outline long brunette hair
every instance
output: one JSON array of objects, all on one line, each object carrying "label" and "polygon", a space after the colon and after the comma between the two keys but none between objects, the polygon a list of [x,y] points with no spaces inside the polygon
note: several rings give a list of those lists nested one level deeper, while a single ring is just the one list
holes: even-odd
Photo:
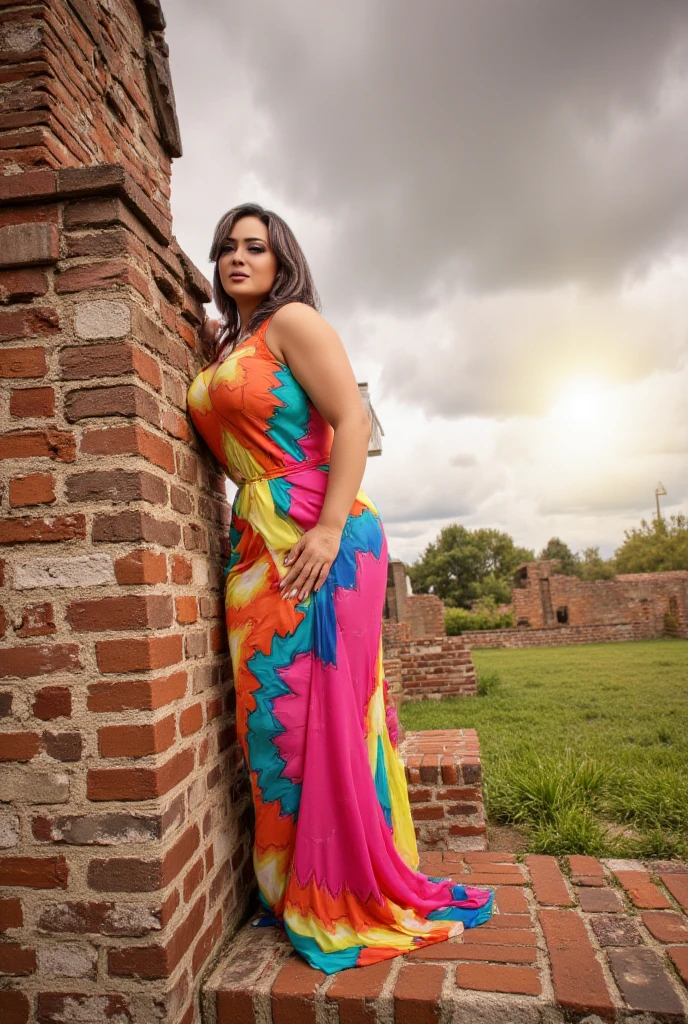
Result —
[{"label": "long brunette hair", "polygon": [[[320,301],[305,256],[291,229],[281,217],[255,203],[246,203],[231,208],[219,221],[215,229],[209,256],[215,265],[213,276],[213,299],[219,311],[224,329],[220,336],[221,344],[236,341],[242,327],[252,332],[269,316],[284,304],[294,301],[300,301],[320,311]],[[266,225],[271,247],[277,259],[277,271],[270,294],[256,307],[247,325],[241,325],[237,304],[223,288],[218,269],[218,260],[226,240],[230,236],[236,222],[244,216],[256,216]]]}]

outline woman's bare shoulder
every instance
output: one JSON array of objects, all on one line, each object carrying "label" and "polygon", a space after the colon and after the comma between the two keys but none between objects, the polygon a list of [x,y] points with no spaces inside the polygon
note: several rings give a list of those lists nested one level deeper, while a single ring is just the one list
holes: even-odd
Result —
[{"label": "woman's bare shoulder", "polygon": [[281,330],[283,329],[289,332],[293,329],[313,327],[318,324],[325,324],[326,322],[319,312],[314,307],[302,302],[294,301],[286,303],[278,308],[273,315],[271,322]]}]

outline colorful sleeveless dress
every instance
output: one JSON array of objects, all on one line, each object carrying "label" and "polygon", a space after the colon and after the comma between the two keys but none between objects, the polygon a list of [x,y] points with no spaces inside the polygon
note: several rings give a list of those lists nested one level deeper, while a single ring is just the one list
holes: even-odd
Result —
[{"label": "colorful sleeveless dress", "polygon": [[421,874],[403,767],[396,750],[397,719],[388,697],[382,662],[381,623],[387,579],[388,551],[384,530],[375,506],[362,489],[358,492],[343,530],[339,552],[321,589],[301,601],[283,598],[277,586],[288,571],[283,558],[303,533],[316,525],[325,495],[333,431],[288,368],[273,355],[264,341],[269,317],[252,336],[240,342],[226,359],[203,370],[188,389],[188,405],[193,424],[239,487],[233,502],[225,596],[226,617],[237,700],[237,731],[249,769],[256,815],[254,863],[263,911],[261,923],[281,923],[297,951],[313,966],[328,973],[388,958],[422,945],[442,941],[491,917],[494,894]]}]

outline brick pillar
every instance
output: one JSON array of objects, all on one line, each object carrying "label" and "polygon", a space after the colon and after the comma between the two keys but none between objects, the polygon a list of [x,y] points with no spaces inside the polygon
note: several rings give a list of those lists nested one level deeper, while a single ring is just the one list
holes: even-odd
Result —
[{"label": "brick pillar", "polygon": [[236,739],[233,692],[223,615],[222,574],[230,515],[221,474],[192,434],[184,409],[187,384],[202,363],[196,333],[210,287],[173,238],[168,200],[170,157],[179,150],[157,3],[65,3],[4,4],[0,33],[3,56],[0,181],[0,448],[2,519],[0,523],[0,901],[0,1021],[71,1024],[75,1021],[182,1022],[197,1020],[200,977],[222,939],[242,918],[252,877],[250,797]]}]

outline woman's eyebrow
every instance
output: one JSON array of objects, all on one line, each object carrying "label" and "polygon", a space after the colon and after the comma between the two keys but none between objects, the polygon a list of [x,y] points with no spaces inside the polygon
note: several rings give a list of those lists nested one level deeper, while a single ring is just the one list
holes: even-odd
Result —
[{"label": "woman's eyebrow", "polygon": [[[265,245],[265,240],[261,238],[255,237],[246,237],[243,241],[256,241],[261,242]],[[225,240],[234,242],[237,240],[232,236],[230,236]]]}]

